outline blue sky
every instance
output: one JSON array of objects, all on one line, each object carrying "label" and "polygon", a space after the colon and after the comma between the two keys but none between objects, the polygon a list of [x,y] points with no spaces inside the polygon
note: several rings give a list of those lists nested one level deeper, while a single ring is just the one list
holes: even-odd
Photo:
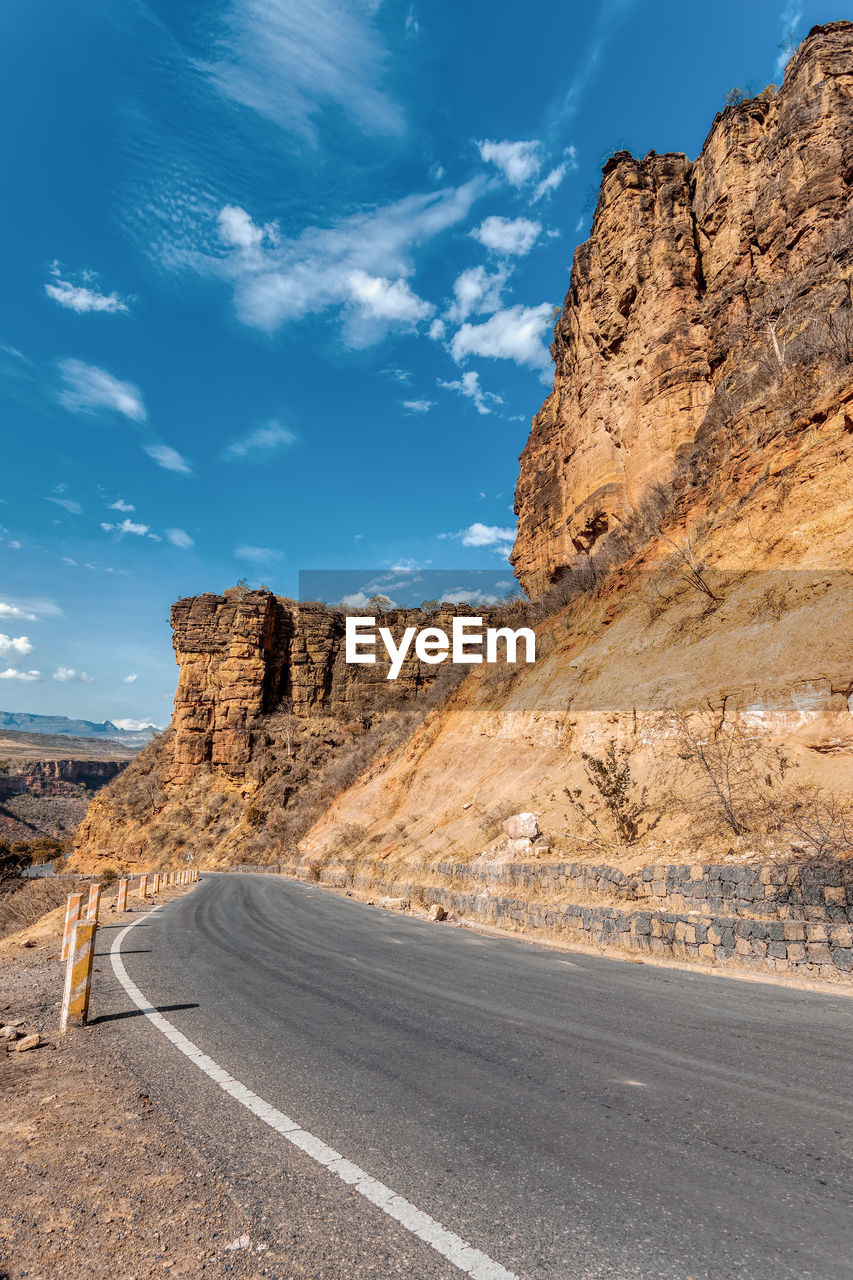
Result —
[{"label": "blue sky", "polygon": [[5,0],[0,17],[0,103],[5,124],[3,227],[5,277],[0,306],[0,406],[4,464],[0,482],[0,709],[165,724],[176,680],[167,619],[173,599],[249,580],[295,596],[299,570],[347,568],[399,572],[419,568],[507,569],[517,458],[549,383],[551,318],[567,292],[573,250],[587,235],[603,161],[616,149],[698,152],[729,87],[749,84],[753,93],[779,77],[782,36],[843,15],[818,4],[719,0],[710,11],[670,0],[563,3],[451,0],[84,0],[78,4]]}]

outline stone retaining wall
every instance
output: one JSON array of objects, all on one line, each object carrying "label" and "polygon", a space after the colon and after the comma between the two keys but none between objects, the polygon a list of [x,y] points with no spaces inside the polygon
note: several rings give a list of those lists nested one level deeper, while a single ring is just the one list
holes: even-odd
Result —
[{"label": "stone retaining wall", "polygon": [[[430,870],[444,877],[446,884],[428,885],[406,880],[380,880],[356,871],[357,863],[319,870],[319,883],[342,889],[351,888],[363,896],[403,898],[427,906],[438,904],[459,917],[525,933],[541,933],[564,940],[641,955],[646,954],[715,966],[725,965],[845,983],[853,981],[853,912],[839,874],[807,867],[735,866],[728,864],[653,867],[629,874],[610,867],[572,863],[487,865],[443,863]],[[622,887],[627,898],[656,898],[654,905],[582,905],[569,901],[572,889],[611,894]],[[306,868],[290,863],[267,866],[235,866],[229,870],[276,872],[306,879]],[[524,888],[553,900],[536,902],[524,896]],[[522,893],[498,893],[505,885]],[[677,898],[680,910],[670,909]]]}]

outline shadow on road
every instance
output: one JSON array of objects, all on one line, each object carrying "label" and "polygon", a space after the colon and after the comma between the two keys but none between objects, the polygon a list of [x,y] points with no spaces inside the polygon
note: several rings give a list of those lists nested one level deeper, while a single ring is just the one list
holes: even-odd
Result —
[{"label": "shadow on road", "polygon": [[[147,1011],[135,1009],[110,1014],[99,1015],[89,1020],[88,1025],[90,1026],[102,1023],[144,1015]],[[156,1012],[163,1013],[196,1008],[200,1007],[197,1002],[153,1007]]]}]

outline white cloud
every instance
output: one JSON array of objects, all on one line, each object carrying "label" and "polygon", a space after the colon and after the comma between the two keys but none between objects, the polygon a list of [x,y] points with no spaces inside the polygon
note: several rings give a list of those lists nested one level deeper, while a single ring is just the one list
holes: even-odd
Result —
[{"label": "white cloud", "polygon": [[435,341],[442,341],[446,332],[446,326],[444,321],[439,318],[435,318],[432,322],[429,328],[428,333],[429,338]]},{"label": "white cloud", "polygon": [[232,551],[235,558],[261,564],[272,563],[281,559],[283,554],[281,551],[259,546],[247,544],[242,544]]},{"label": "white cloud", "polygon": [[434,306],[418,297],[403,278],[391,280],[383,276],[373,276],[358,267],[350,273],[347,282],[351,312],[346,323],[345,336],[349,346],[361,347],[381,338],[390,326],[411,330],[422,320],[428,319],[434,312]]},{"label": "white cloud", "polygon": [[93,683],[93,678],[84,672],[77,672],[75,669],[61,666],[53,674],[52,678],[57,681],[63,683],[72,682]]},{"label": "white cloud", "polygon": [[475,548],[501,546],[506,543],[512,543],[515,538],[515,529],[506,527],[488,526],[479,522],[475,522],[461,533],[462,545]]},{"label": "white cloud", "polygon": [[194,545],[194,540],[187,532],[180,528],[170,528],[165,531],[167,539],[175,546],[181,549],[191,549]]},{"label": "white cloud", "polygon": [[26,682],[38,681],[42,678],[40,672],[36,670],[24,671],[19,671],[10,667],[4,671],[0,671],[0,679],[15,680]]},{"label": "white cloud", "polygon": [[425,414],[429,412],[433,406],[433,401],[423,400],[413,400],[403,401],[402,404],[409,414]]},{"label": "white cloud", "polygon": [[414,249],[465,218],[487,181],[481,176],[459,188],[406,197],[397,203],[345,218],[330,228],[309,227],[294,239],[277,239],[275,243],[245,215],[247,223],[240,222],[241,245],[224,241],[229,251],[225,257],[187,254],[184,259],[190,266],[222,275],[232,283],[238,319],[249,326],[268,331],[327,309],[343,307],[347,313],[343,339],[353,347],[380,340],[391,327],[411,328],[432,315],[434,308],[414,293],[407,281],[414,271]]},{"label": "white cloud", "polygon": [[447,317],[452,323],[459,324],[465,321],[471,313],[488,314],[499,309],[502,304],[502,292],[507,280],[508,272],[507,267],[501,267],[491,274],[481,265],[462,271],[453,284],[454,300],[447,312]]},{"label": "white cloud", "polygon": [[223,456],[227,459],[243,459],[251,454],[260,455],[267,455],[279,446],[293,443],[296,438],[292,432],[276,421],[270,420],[252,431],[246,436],[234,442],[225,449]]},{"label": "white cloud", "polygon": [[394,102],[378,87],[390,60],[372,18],[379,5],[369,0],[344,5],[333,0],[260,0],[232,0],[224,20],[224,34],[217,43],[222,55],[220,60],[204,68],[222,94],[294,133],[314,139],[314,117],[333,103],[368,134],[393,135],[404,129],[402,114]]},{"label": "white cloud", "polygon": [[459,363],[470,355],[510,359],[519,364],[543,370],[550,369],[550,357],[543,343],[544,334],[552,327],[553,307],[547,302],[535,307],[514,306],[498,312],[480,325],[465,324],[454,334],[450,346],[452,357]]},{"label": "white cloud", "polygon": [[135,421],[144,421],[147,415],[139,390],[133,384],[120,381],[108,372],[75,359],[67,359],[60,362],[58,367],[65,386],[59,393],[59,400],[65,407],[74,412],[90,413],[102,409],[114,410]]},{"label": "white cloud", "polygon": [[218,218],[220,237],[228,245],[249,250],[260,246],[268,233],[266,228],[256,226],[247,212],[238,206],[226,205],[219,211]]},{"label": "white cloud", "polygon": [[160,466],[166,470],[180,474],[188,475],[192,474],[192,467],[176,450],[166,445],[153,444],[144,446],[145,452]]},{"label": "white cloud", "polygon": [[566,163],[562,163],[547,174],[537,185],[531,202],[535,203],[543,197],[549,195],[560,186],[565,177],[568,170]]},{"label": "white cloud", "polygon": [[131,673],[123,678],[122,683],[131,684],[135,682],[138,678],[138,673]]},{"label": "white cloud", "polygon": [[116,293],[104,294],[89,286],[96,282],[97,278],[92,272],[84,272],[82,276],[83,284],[76,284],[61,278],[61,269],[58,263],[54,263],[50,270],[54,281],[45,284],[45,293],[60,305],[81,314],[92,312],[117,313],[128,311],[128,303]]},{"label": "white cloud", "polygon": [[126,534],[138,536],[144,536],[149,533],[149,526],[142,524],[133,522],[127,518],[119,524],[102,522],[100,527],[106,532],[114,532],[120,537]]},{"label": "white cloud", "polygon": [[775,68],[775,73],[778,79],[782,79],[786,67],[792,55],[789,43],[792,38],[796,39],[799,27],[803,19],[803,9],[798,0],[788,0],[779,17],[783,39],[780,45],[780,49]]},{"label": "white cloud", "polygon": [[479,372],[470,370],[463,374],[461,379],[457,381],[446,382],[440,381],[438,385],[445,389],[457,391],[463,396],[472,400],[478,412],[483,415],[489,414],[492,410],[490,406],[503,403],[502,397],[483,390],[479,382]]},{"label": "white cloud", "polygon": [[542,166],[542,144],[537,140],[512,142],[508,141],[497,142],[484,140],[477,143],[482,160],[497,166],[512,185],[520,187],[533,180],[538,174]]},{"label": "white cloud", "polygon": [[23,610],[16,605],[11,604],[7,602],[0,601],[0,618],[9,618],[34,622],[38,620],[36,613]]},{"label": "white cloud", "polygon": [[510,219],[494,215],[486,218],[470,235],[491,251],[501,255],[521,256],[530,252],[542,229],[541,223],[524,218]]},{"label": "white cloud", "polygon": [[16,654],[20,656],[25,656],[32,652],[33,647],[27,636],[13,637],[0,633],[0,656],[8,656],[12,654]]},{"label": "white cloud", "polygon": [[49,496],[44,499],[62,507],[71,514],[81,514],[83,509],[81,505],[75,501],[68,499],[52,497]]},{"label": "white cloud", "polygon": [[[509,527],[490,526],[480,522],[475,522],[466,528],[452,533],[442,533],[437,535],[440,540],[460,540],[463,546],[475,549],[491,550],[503,556],[508,555],[515,540],[516,529]],[[450,599],[449,595],[444,597]]]},{"label": "white cloud", "polygon": [[121,499],[116,501],[116,502],[109,504],[109,509],[118,511],[124,513],[129,513],[135,511],[135,505],[126,503]]},{"label": "white cloud", "polygon": [[112,718],[111,723],[117,728],[124,731],[137,732],[147,729],[152,729],[157,730],[161,727],[151,722],[129,718]]}]

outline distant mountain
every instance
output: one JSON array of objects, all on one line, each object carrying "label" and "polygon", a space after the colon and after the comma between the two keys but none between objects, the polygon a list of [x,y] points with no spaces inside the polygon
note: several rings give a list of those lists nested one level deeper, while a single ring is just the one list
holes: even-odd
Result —
[{"label": "distant mountain", "polygon": [[84,738],[115,740],[129,745],[137,745],[147,743],[158,731],[155,726],[145,726],[131,730],[121,728],[110,721],[99,723],[59,716],[50,716],[0,711],[0,729],[31,733],[69,736]]}]

